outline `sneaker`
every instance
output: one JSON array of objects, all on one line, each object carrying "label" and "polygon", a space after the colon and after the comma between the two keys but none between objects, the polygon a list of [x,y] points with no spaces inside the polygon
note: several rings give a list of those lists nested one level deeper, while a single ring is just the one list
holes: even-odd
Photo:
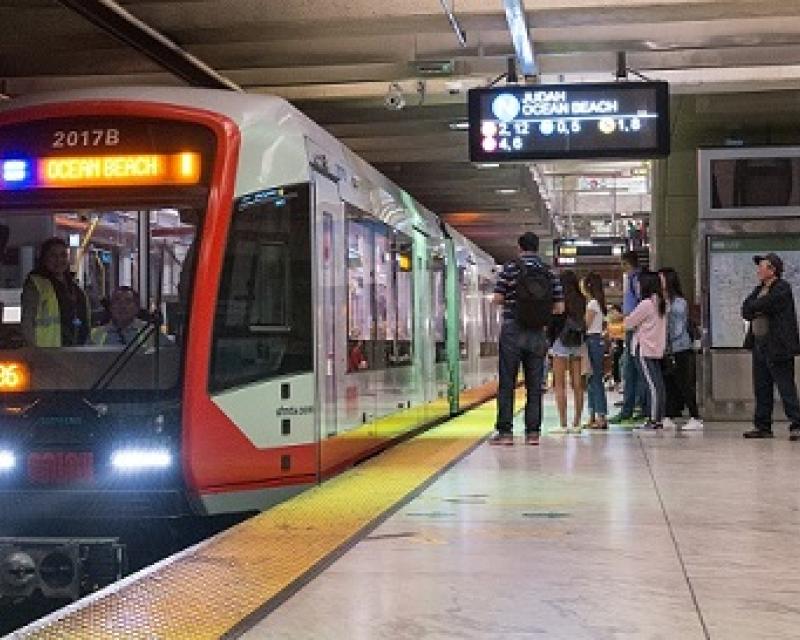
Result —
[{"label": "sneaker", "polygon": [[643,418],[637,419],[632,416],[628,417],[624,417],[620,414],[608,419],[609,423],[617,425],[634,426],[641,423],[644,419]]},{"label": "sneaker", "polygon": [[[704,426],[702,420],[695,418],[691,418],[688,422],[684,424],[681,428],[682,431],[696,431],[703,430]],[[800,436],[800,431],[798,433]]]},{"label": "sneaker", "polygon": [[662,423],[651,421],[653,420],[648,420],[636,429],[640,431],[655,431],[663,429],[664,427]]},{"label": "sneaker", "polygon": [[795,427],[797,428],[790,428],[790,432],[789,430],[790,435],[789,437],[790,441],[800,441],[800,427]]},{"label": "sneaker", "polygon": [[605,419],[601,419],[584,426],[585,429],[594,430],[608,430],[608,423]]},{"label": "sneaker", "polygon": [[664,429],[673,430],[677,430],[677,425],[671,418],[667,417],[663,420],[663,427]]},{"label": "sneaker", "polygon": [[537,432],[534,432],[525,434],[525,445],[536,446],[540,444],[540,434]]},{"label": "sneaker", "polygon": [[749,439],[762,439],[773,438],[773,432],[769,429],[754,428],[744,433],[743,432],[743,437]]},{"label": "sneaker", "polygon": [[497,445],[512,446],[514,443],[513,434],[506,432],[500,432],[498,431],[493,434],[489,440],[489,445]]}]

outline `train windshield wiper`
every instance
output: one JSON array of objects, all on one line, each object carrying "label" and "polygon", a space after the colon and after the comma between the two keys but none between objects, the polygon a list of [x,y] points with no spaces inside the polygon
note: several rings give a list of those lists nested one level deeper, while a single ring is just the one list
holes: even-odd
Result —
[{"label": "train windshield wiper", "polygon": [[[117,376],[121,372],[143,345],[147,343],[160,324],[160,314],[155,312],[147,318],[146,323],[103,372],[89,389],[89,393],[106,390]],[[158,358],[158,347],[156,355]],[[156,345],[159,343],[156,339]]]}]

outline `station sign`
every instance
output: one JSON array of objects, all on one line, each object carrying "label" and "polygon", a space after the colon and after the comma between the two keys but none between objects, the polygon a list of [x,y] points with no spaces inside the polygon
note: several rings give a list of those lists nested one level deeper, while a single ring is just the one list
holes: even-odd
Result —
[{"label": "station sign", "polygon": [[489,162],[594,158],[632,158],[645,159],[668,156],[670,149],[669,114],[669,86],[662,82],[621,82],[600,84],[514,85],[500,88],[474,89],[469,91],[469,127],[470,159],[475,162]]}]

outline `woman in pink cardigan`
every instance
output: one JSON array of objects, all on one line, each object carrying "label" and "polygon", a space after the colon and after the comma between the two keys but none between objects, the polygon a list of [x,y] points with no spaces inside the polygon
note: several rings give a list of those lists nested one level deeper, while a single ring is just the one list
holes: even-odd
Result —
[{"label": "woman in pink cardigan", "polygon": [[664,355],[666,344],[666,330],[667,326],[666,305],[658,275],[652,272],[641,273],[640,282],[641,301],[632,313],[624,321],[626,330],[635,330],[631,348],[639,361],[649,395],[650,419],[640,428],[647,430],[662,429],[665,412],[665,387],[661,369],[661,361]]}]

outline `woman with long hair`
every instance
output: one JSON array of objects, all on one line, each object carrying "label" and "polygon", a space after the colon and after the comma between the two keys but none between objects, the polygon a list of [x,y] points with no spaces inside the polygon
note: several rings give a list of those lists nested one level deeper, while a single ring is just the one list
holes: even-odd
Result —
[{"label": "woman with long hair", "polygon": [[587,428],[607,429],[607,402],[603,380],[604,374],[605,340],[603,332],[603,326],[607,310],[602,278],[597,272],[591,272],[581,281],[581,289],[583,294],[588,301],[585,312],[586,340],[591,371],[587,387],[588,403],[590,418]]},{"label": "woman with long hair", "polygon": [[665,353],[667,324],[666,311],[666,302],[658,274],[650,272],[643,272],[639,279],[641,301],[630,315],[625,318],[625,328],[634,331],[632,349],[640,364],[649,398],[650,417],[640,429],[662,429],[665,412],[665,389],[661,366],[661,361]]},{"label": "woman with long hair", "polygon": [[43,242],[36,267],[29,273],[23,287],[21,328],[28,346],[45,347],[64,347],[86,344],[89,335],[91,315],[87,296],[77,283],[74,274],[70,271],[69,252],[67,242],[57,236]]},{"label": "woman with long hair", "polygon": [[[687,405],[690,415],[690,420],[682,426],[682,430],[701,430],[703,426],[696,401],[696,369],[692,338],[689,331],[689,323],[688,304],[683,294],[679,276],[673,268],[664,268],[659,271],[662,286],[668,305],[667,336],[667,349],[674,359],[674,379],[683,404]],[[672,420],[666,417],[664,426],[673,426]]]},{"label": "woman with long hair", "polygon": [[569,432],[567,416],[566,381],[567,372],[569,372],[574,402],[574,414],[571,433],[581,433],[580,421],[583,409],[583,390],[581,352],[585,334],[585,321],[586,301],[580,290],[577,276],[573,271],[567,270],[560,273],[565,300],[565,309],[564,322],[552,346],[554,386],[557,407],[562,430]]}]

